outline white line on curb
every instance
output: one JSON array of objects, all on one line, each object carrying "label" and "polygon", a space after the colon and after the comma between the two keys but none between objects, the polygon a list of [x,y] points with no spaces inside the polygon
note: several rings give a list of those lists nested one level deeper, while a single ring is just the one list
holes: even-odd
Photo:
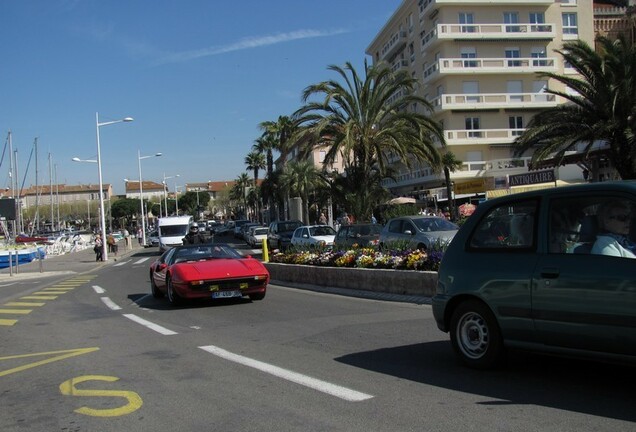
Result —
[{"label": "white line on curb", "polygon": [[102,302],[108,307],[112,310],[121,310],[121,307],[120,307],[116,304],[109,298],[107,297],[101,297]]},{"label": "white line on curb", "polygon": [[165,335],[174,335],[178,334],[178,333],[163,327],[141,318],[133,314],[124,314],[123,316],[146,327],[159,333]]},{"label": "white line on curb", "polygon": [[200,346],[199,348],[212,354],[230,361],[254,368],[278,377],[348,401],[355,402],[366,400],[374,397],[374,396],[346,388],[278,367],[273,365],[232,353],[221,348],[209,345],[211,346]]},{"label": "white line on curb", "polygon": [[100,294],[105,293],[105,290],[99,286],[95,285],[92,286],[92,287],[96,293]]}]

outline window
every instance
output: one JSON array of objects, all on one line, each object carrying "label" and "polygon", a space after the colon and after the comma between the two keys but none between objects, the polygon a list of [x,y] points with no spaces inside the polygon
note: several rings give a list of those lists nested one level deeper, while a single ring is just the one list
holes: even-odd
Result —
[{"label": "window", "polygon": [[517,25],[510,25],[513,24],[517,24],[519,23],[519,19],[518,12],[504,12],[504,17],[505,31],[508,32],[519,32],[521,31],[521,27]]},{"label": "window", "polygon": [[468,133],[468,137],[481,137],[483,133],[479,132],[473,132],[473,130],[479,130],[480,128],[480,119],[477,117],[467,117],[465,120],[465,129],[471,131],[469,132]]},{"label": "window", "polygon": [[543,12],[529,12],[529,23],[532,24],[530,28],[530,32],[544,32],[549,31],[549,26],[541,25],[534,25],[537,24],[545,24],[545,16]]},{"label": "window", "polygon": [[563,35],[578,35],[577,15],[576,13],[563,13],[562,15]]},{"label": "window", "polygon": [[519,80],[511,80],[507,82],[507,92],[509,96],[509,100],[512,102],[523,102],[523,81]]},{"label": "window", "polygon": [[[461,49],[461,58],[466,59],[472,59],[476,58],[476,52],[475,48],[467,47]],[[463,60],[463,67],[467,68],[472,67],[477,67],[479,62],[475,61],[469,61],[465,60],[464,62]]]},{"label": "window", "polygon": [[[534,59],[543,59],[547,58],[546,47],[533,47],[531,53],[531,57]],[[532,66],[536,67],[540,67],[548,66],[548,64],[547,60],[533,60],[532,62]]]},{"label": "window", "polygon": [[480,98],[479,95],[479,81],[466,81],[462,83],[462,90],[465,97],[465,101],[468,103],[478,103]]},{"label": "window", "polygon": [[[507,48],[505,51],[505,57],[508,59],[520,58],[520,52],[519,48]],[[521,61],[517,60],[510,60],[506,63],[508,67],[520,67],[521,65]]]},{"label": "window", "polygon": [[536,239],[535,230],[538,204],[536,200],[526,200],[513,203],[507,203],[492,209],[484,216],[471,235],[469,247],[479,249],[494,249],[521,250],[527,251],[536,248]]},{"label": "window", "polygon": [[398,219],[390,222],[388,229],[389,232],[394,233],[400,233],[402,232],[401,227],[402,229],[402,220]]},{"label": "window", "polygon": [[513,130],[512,132],[512,136],[520,136],[523,132],[523,117],[521,116],[510,116],[509,119],[509,128]]},{"label": "window", "polygon": [[473,13],[459,12],[459,20],[460,28],[462,33],[472,33],[476,31],[476,26],[471,25],[469,24],[474,24],[474,17]]},{"label": "window", "polygon": [[630,228],[634,223],[634,201],[621,197],[615,197],[604,195],[594,195],[582,197],[555,198],[551,202],[549,208],[549,252],[553,254],[594,254],[633,258],[636,251],[635,234]]}]

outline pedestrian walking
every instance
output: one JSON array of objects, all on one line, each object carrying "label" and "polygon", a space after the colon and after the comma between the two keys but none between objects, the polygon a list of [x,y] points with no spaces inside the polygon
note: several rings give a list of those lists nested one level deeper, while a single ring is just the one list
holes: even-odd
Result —
[{"label": "pedestrian walking", "polygon": [[143,246],[143,232],[141,228],[138,228],[137,232],[137,236],[138,242],[140,246]]},{"label": "pedestrian walking", "polygon": [[94,248],[93,248],[96,255],[96,261],[103,261],[103,255],[104,247],[103,240],[100,235],[101,234],[97,234],[95,238],[95,243]]}]

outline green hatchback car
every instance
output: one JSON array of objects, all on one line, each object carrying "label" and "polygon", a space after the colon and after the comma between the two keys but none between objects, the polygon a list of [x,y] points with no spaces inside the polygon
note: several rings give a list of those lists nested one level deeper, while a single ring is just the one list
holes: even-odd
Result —
[{"label": "green hatchback car", "polygon": [[630,362],[636,361],[636,181],[598,183],[547,189],[510,195],[483,202],[461,228],[445,252],[439,272],[437,291],[432,300],[433,313],[439,329],[449,333],[452,345],[459,358],[468,366],[481,369],[493,368],[501,364],[509,347],[560,354]]}]

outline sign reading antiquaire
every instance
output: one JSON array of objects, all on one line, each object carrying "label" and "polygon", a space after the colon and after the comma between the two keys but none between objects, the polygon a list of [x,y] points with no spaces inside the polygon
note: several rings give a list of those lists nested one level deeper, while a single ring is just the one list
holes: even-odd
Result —
[{"label": "sign reading antiquaire", "polygon": [[529,185],[534,184],[552,182],[556,181],[554,170],[546,170],[544,171],[540,171],[517,175],[513,175],[509,176],[509,187],[516,186]]}]

